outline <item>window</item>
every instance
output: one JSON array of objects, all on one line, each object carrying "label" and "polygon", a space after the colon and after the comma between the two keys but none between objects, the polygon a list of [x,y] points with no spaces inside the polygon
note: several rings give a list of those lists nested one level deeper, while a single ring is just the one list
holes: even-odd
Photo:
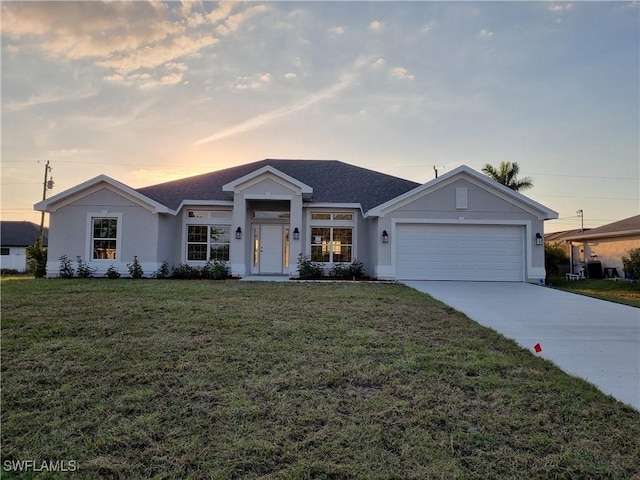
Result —
[{"label": "window", "polygon": [[340,262],[352,262],[353,228],[349,227],[313,227],[311,230],[311,260],[315,262],[335,263]]},{"label": "window", "polygon": [[227,225],[188,225],[187,236],[187,260],[192,261],[203,261],[216,260],[229,261],[229,249],[231,233],[231,228]]},{"label": "window", "polygon": [[290,219],[290,212],[280,211],[254,211],[252,216],[256,219]]},{"label": "window", "polygon": [[353,221],[353,213],[324,213],[316,212],[311,214],[311,220],[340,220]]},{"label": "window", "polygon": [[187,213],[188,218],[231,218],[233,212],[230,211],[206,210],[188,210],[188,215]]},{"label": "window", "polygon": [[4,256],[9,255],[10,255],[10,248],[4,247],[3,246],[0,250],[0,255]]},{"label": "window", "polygon": [[118,218],[100,218],[92,217],[92,232],[91,237],[92,253],[92,259],[97,260],[115,260],[117,253],[117,244]]}]

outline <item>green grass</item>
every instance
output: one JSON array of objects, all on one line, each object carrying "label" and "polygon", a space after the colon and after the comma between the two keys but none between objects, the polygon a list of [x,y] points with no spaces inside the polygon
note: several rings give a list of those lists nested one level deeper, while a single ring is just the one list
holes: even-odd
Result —
[{"label": "green grass", "polygon": [[555,278],[551,280],[554,287],[566,291],[585,295],[605,300],[637,307],[640,307],[640,282],[637,281],[633,282],[621,280],[616,281],[612,280],[596,279],[591,279],[576,281],[569,281],[559,278]]},{"label": "green grass", "polygon": [[545,361],[433,299],[401,285],[356,283],[333,284],[126,280],[2,280],[2,460],[76,460],[79,469],[73,476],[3,472],[3,478],[255,478],[282,479],[315,478],[494,478],[630,478],[640,470],[640,414],[579,379],[568,376]]}]

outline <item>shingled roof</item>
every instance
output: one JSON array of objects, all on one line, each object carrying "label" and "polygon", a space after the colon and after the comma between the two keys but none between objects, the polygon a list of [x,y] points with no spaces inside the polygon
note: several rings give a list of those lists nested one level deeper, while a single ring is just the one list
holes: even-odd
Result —
[{"label": "shingled roof", "polygon": [[[38,237],[40,230],[39,226],[31,222],[25,221],[0,221],[0,242],[3,247],[25,247],[34,244]],[[47,229],[45,228],[43,239],[43,246],[47,246]]]},{"label": "shingled roof", "polygon": [[588,230],[582,234],[570,236],[565,239],[569,240],[576,240],[622,236],[632,235],[636,235],[640,236],[640,215],[634,216],[595,228]]},{"label": "shingled roof", "polygon": [[421,184],[335,160],[290,160],[266,159],[255,162],[209,173],[169,182],[137,189],[138,192],[172,209],[177,209],[183,200],[230,200],[228,192],[223,192],[222,186],[263,167],[270,166],[288,175],[313,188],[312,202],[343,203],[359,203],[364,212],[420,185]]}]

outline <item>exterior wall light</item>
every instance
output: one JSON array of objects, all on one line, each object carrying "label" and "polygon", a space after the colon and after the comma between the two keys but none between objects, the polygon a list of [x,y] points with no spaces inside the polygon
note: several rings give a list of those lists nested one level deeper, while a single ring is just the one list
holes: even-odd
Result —
[{"label": "exterior wall light", "polygon": [[242,237],[242,231],[241,227],[238,227],[235,232],[235,238],[237,239],[241,239]]},{"label": "exterior wall light", "polygon": [[382,243],[388,243],[389,241],[389,235],[387,231],[385,230],[383,230],[382,235]]},{"label": "exterior wall light", "polygon": [[298,228],[299,227],[295,227],[293,233],[293,239],[295,240],[299,240],[300,236],[300,232]]},{"label": "exterior wall light", "polygon": [[543,244],[543,238],[541,234],[540,233],[536,233],[536,245],[538,246],[542,246]]}]

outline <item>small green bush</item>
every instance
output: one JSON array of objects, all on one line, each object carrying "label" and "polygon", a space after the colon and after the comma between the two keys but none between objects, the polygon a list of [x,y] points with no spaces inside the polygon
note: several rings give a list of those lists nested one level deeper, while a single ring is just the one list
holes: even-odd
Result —
[{"label": "small green bush", "polygon": [[300,253],[297,264],[300,279],[318,279],[323,277],[324,273],[322,266],[318,263],[312,262],[309,256],[305,256]]},{"label": "small green bush", "polygon": [[106,277],[110,279],[117,279],[121,277],[121,275],[118,271],[114,265],[110,265],[105,274]]},{"label": "small green bush", "polygon": [[173,267],[172,270],[172,277],[178,279],[199,279],[201,275],[200,269],[197,267],[193,267],[187,264],[180,264]]},{"label": "small green bush", "polygon": [[46,276],[47,249],[43,247],[39,239],[34,244],[27,247],[26,249],[28,272],[33,273],[36,278],[41,278]]},{"label": "small green bush", "polygon": [[70,261],[66,254],[60,257],[59,274],[60,278],[64,278],[68,279],[74,277],[75,273],[71,260]]},{"label": "small green bush", "polygon": [[209,261],[204,265],[200,271],[201,277],[206,279],[217,280],[223,279],[227,277],[227,270],[226,263],[221,260],[216,259]]},{"label": "small green bush", "polygon": [[78,277],[83,278],[91,278],[98,268],[93,268],[79,256],[77,256],[77,264],[76,273]]},{"label": "small green bush", "polygon": [[127,266],[131,278],[138,279],[142,278],[144,275],[144,273],[140,263],[137,258],[137,256],[133,256],[133,261],[132,263],[128,263]]},{"label": "small green bush", "polygon": [[634,248],[636,249],[631,249],[626,253],[629,254],[622,257],[623,266],[626,278],[630,277],[633,279],[640,279],[640,248]]},{"label": "small green bush", "polygon": [[164,261],[163,261],[159,269],[154,272],[153,277],[159,279],[164,279],[169,277],[170,275],[170,269],[169,264],[166,260]]}]

